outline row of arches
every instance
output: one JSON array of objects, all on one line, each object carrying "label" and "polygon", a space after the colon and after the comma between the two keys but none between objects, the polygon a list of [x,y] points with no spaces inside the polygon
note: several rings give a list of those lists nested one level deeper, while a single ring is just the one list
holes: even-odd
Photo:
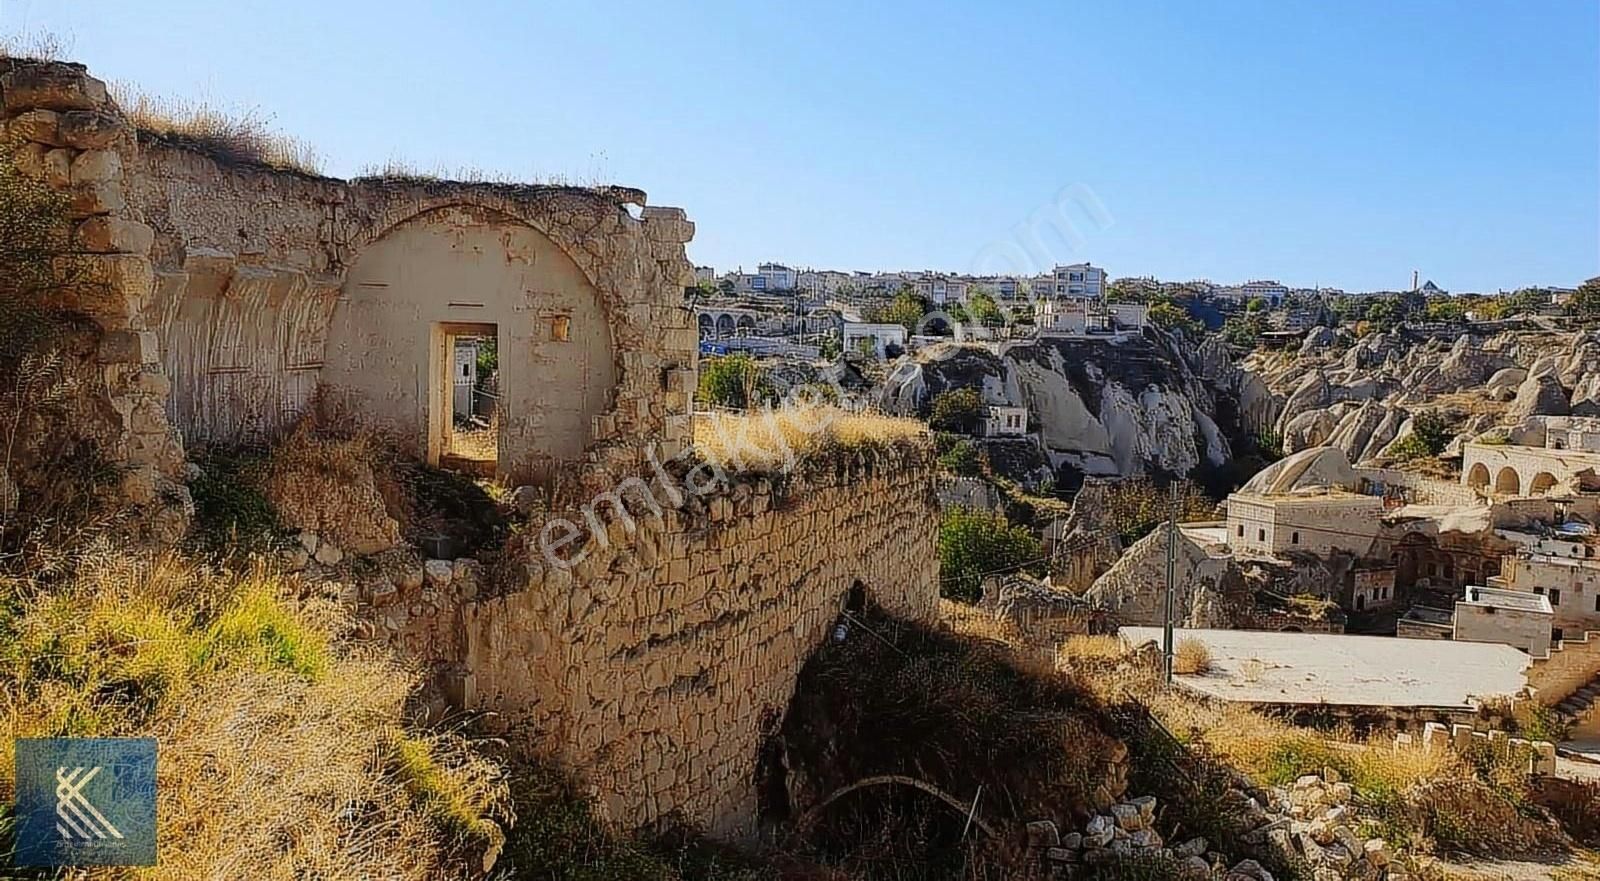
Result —
[{"label": "row of arches", "polygon": [[[1504,466],[1493,477],[1493,493],[1501,495],[1522,495],[1522,476],[1512,466]],[[1527,489],[1529,495],[1544,495],[1554,488],[1557,482],[1555,476],[1546,470],[1535,474],[1529,483]],[[1475,463],[1468,473],[1468,485],[1478,490],[1488,490],[1491,484],[1491,472],[1483,463]]]},{"label": "row of arches", "polygon": [[734,336],[738,330],[750,331],[755,329],[756,325],[754,318],[746,313],[735,317],[729,313],[720,313],[713,318],[711,313],[701,312],[697,318],[700,338],[717,338]]}]

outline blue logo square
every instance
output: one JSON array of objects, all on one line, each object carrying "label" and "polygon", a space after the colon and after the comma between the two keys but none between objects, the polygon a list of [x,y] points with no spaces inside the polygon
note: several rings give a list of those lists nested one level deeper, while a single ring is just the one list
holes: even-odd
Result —
[{"label": "blue logo square", "polygon": [[156,740],[152,738],[52,738],[17,740],[15,752],[16,806],[16,839],[15,862],[16,866],[139,866],[156,864]]}]

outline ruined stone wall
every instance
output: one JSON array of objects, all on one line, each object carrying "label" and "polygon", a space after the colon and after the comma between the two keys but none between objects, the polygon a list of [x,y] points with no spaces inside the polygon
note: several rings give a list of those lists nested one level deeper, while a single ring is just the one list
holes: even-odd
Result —
[{"label": "ruined stone wall", "polygon": [[[227,161],[160,137],[142,134],[124,175],[129,209],[153,229],[154,292],[150,323],[159,336],[162,362],[175,387],[168,413],[190,440],[230,442],[276,433],[302,413],[319,386],[335,400],[394,432],[420,455],[438,452],[439,402],[429,400],[438,353],[432,330],[447,324],[495,324],[499,332],[503,377],[501,472],[518,479],[542,479],[575,462],[592,471],[630,471],[650,442],[672,455],[687,440],[697,338],[681,294],[690,270],[683,247],[694,231],[679,208],[644,207],[641,191],[393,179],[335,180]],[[571,337],[557,340],[551,322],[566,317]]]},{"label": "ruined stone wall", "polygon": [[[490,716],[519,748],[555,755],[588,782],[613,819],[631,828],[674,813],[721,836],[742,837],[751,833],[757,810],[755,780],[760,744],[781,723],[803,662],[831,633],[858,581],[868,599],[900,617],[925,621],[937,610],[937,515],[931,463],[920,453],[911,461],[884,461],[782,485],[765,480],[739,484],[698,511],[666,507],[659,517],[644,511],[634,535],[613,518],[605,547],[592,537],[584,561],[572,570],[533,563],[526,587],[498,597],[446,598],[433,588],[401,589],[378,600],[373,615],[384,618],[407,653],[444,663],[452,701]],[[874,638],[857,630],[850,638]]]},{"label": "ruined stone wall", "polygon": [[[87,353],[70,352],[68,371],[80,380],[68,392],[74,416],[59,432],[18,438],[11,465],[20,469],[32,450],[64,447],[78,441],[91,441],[99,453],[125,469],[117,500],[136,509],[136,539],[168,544],[182,534],[192,509],[186,489],[178,482],[184,458],[183,445],[165,415],[170,385],[160,366],[156,316],[150,306],[153,287],[152,232],[129,206],[122,180],[130,157],[136,153],[134,134],[107,94],[106,85],[78,65],[7,59],[0,61],[0,85],[5,137],[15,148],[16,169],[70,195],[71,245],[81,253],[68,258],[57,300],[48,305],[84,316],[94,326]],[[29,485],[21,475],[0,474],[0,488]]]}]

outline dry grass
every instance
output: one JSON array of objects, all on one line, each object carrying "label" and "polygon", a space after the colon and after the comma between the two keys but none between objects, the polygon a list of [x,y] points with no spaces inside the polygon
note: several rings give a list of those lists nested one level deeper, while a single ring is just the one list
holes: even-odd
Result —
[{"label": "dry grass", "polygon": [[931,444],[931,435],[921,421],[872,413],[857,413],[826,405],[800,405],[742,412],[716,412],[696,414],[694,425],[694,447],[704,461],[734,471],[788,470],[804,459],[837,451],[884,450]]},{"label": "dry grass", "polygon": [[1174,651],[1173,666],[1174,672],[1184,675],[1201,674],[1209,672],[1212,668],[1212,656],[1207,646],[1197,638],[1187,637],[1178,641]]},{"label": "dry grass", "polygon": [[498,460],[499,451],[497,427],[492,425],[485,428],[459,429],[452,432],[449,450],[451,454],[464,458],[479,461],[494,462]]},{"label": "dry grass", "polygon": [[1110,635],[1082,635],[1070,637],[1058,647],[1056,655],[1058,668],[1082,672],[1095,671],[1120,665],[1130,658],[1130,647],[1122,638]]},{"label": "dry grass", "polygon": [[257,109],[222,109],[204,101],[187,101],[156,97],[113,84],[110,92],[139,132],[206,154],[223,163],[261,166],[313,175],[321,175],[322,159],[308,143],[272,130],[270,117],[262,116]]},{"label": "dry grass", "polygon": [[401,540],[400,523],[390,515],[380,484],[379,473],[388,458],[382,439],[361,430],[345,437],[320,433],[315,418],[305,418],[272,450],[263,468],[262,491],[282,524],[290,529],[314,532],[345,550],[367,555],[393,547]]},{"label": "dry grass", "polygon": [[[0,623],[0,689],[6,708],[0,746],[0,790],[14,789],[11,755],[16,736],[155,736],[161,745],[158,808],[162,863],[141,878],[431,878],[460,875],[465,841],[481,847],[485,820],[505,802],[505,788],[497,768],[474,756],[458,739],[429,740],[429,788],[418,790],[416,765],[394,746],[408,741],[402,709],[417,678],[385,656],[343,642],[352,624],[340,603],[260,566],[234,574],[198,567],[178,558],[134,558],[103,551],[80,562],[71,580],[50,586],[16,579],[0,581],[5,601]],[[73,878],[122,877],[115,870],[78,870]]]}]

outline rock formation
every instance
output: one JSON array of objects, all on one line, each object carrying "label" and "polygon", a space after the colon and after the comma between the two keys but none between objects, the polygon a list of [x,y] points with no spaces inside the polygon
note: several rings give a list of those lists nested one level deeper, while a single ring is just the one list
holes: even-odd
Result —
[{"label": "rock formation", "polygon": [[[1233,367],[1222,350],[1214,345],[1186,353],[1172,336],[1151,327],[1142,338],[1118,340],[1054,337],[1001,344],[997,350],[986,346],[947,344],[925,349],[898,365],[885,386],[884,402],[892,411],[922,412],[941,391],[965,387],[978,388],[987,404],[1025,406],[1038,424],[1044,454],[1053,470],[1073,481],[1086,477],[1126,477],[1156,473],[1184,475],[1201,465],[1222,466],[1232,458],[1230,439],[1248,419],[1261,417],[1271,406],[1270,394],[1249,375]],[[1219,424],[1218,413],[1227,412],[1226,425]]]}]

